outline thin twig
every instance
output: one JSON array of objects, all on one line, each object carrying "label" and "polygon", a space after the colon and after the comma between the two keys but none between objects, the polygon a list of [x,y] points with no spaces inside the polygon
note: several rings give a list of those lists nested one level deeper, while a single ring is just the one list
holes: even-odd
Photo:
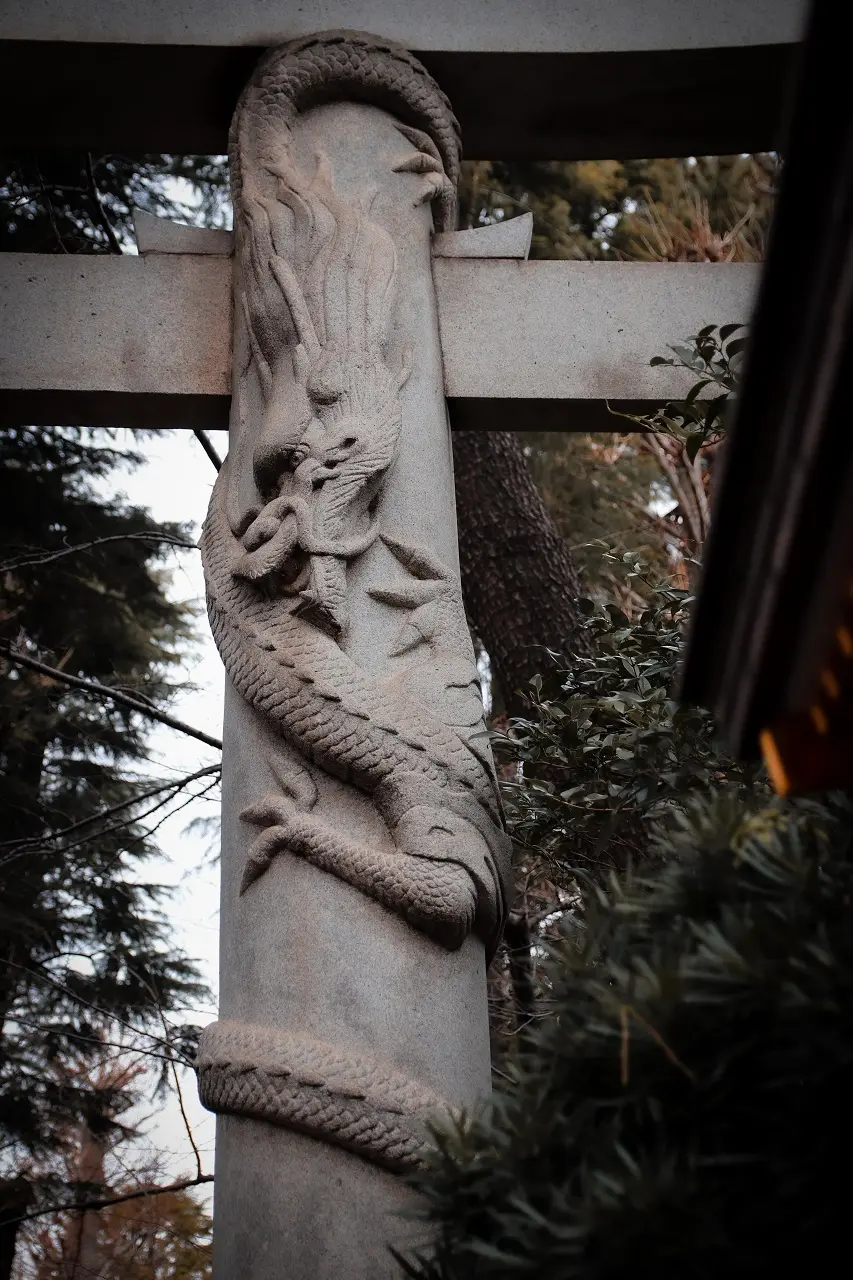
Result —
[{"label": "thin twig", "polygon": [[178,790],[203,777],[220,773],[221,765],[209,765],[190,774],[181,776],[153,787],[129,799],[114,805],[106,807],[91,815],[54,832],[42,834],[36,837],[23,837],[8,841],[0,842],[0,849],[17,849],[23,846],[41,845],[47,841],[61,839],[80,829],[140,804],[167,791]]},{"label": "thin twig", "polygon": [[0,644],[0,653],[12,662],[35,671],[68,686],[101,698],[107,697],[117,704],[130,708],[149,718],[194,738],[218,750],[222,750],[222,741],[207,734],[159,710],[142,700],[98,682],[71,675],[40,662],[4,644]]},{"label": "thin twig", "polygon": [[684,486],[678,471],[678,463],[671,454],[668,447],[671,438],[659,433],[650,433],[642,440],[642,448],[654,455],[669,482],[671,489],[679,504],[685,523],[685,528],[692,539],[692,547],[701,549],[704,537],[702,513],[697,504],[695,490],[688,477],[689,489]]},{"label": "thin twig", "polygon": [[[87,1036],[82,1033],[71,1031],[62,1026],[30,1021],[16,1013],[14,1021],[18,1025],[39,1033],[43,1036],[49,1032],[56,1034],[68,1039],[117,1051],[113,1058],[120,1061],[126,1059],[128,1052],[160,1061],[174,1063],[174,1057],[163,1051],[143,1048],[137,1045],[128,1046],[127,1044],[91,1036]],[[100,1059],[107,1062],[109,1057]]]},{"label": "thin twig", "polygon": [[[171,1061],[172,1073],[179,1107],[186,1133],[195,1157],[197,1176],[202,1177],[202,1164],[201,1157],[189,1120],[185,1107],[181,1085],[174,1057]],[[164,1033],[167,1040],[169,1036],[169,1028],[166,1021],[159,995],[155,988],[142,977],[139,973],[135,973],[136,978],[146,987],[155,1003]]]},{"label": "thin twig", "polygon": [[[188,796],[175,808],[161,817],[156,823],[145,832],[145,836],[149,839],[154,836],[163,824],[173,818],[183,810],[206,796],[218,783],[218,779],[213,782],[209,783],[199,791]],[[166,802],[157,807],[162,808]]]},{"label": "thin twig", "polygon": [[0,563],[0,573],[14,570],[18,568],[43,565],[73,554],[79,554],[108,543],[128,541],[138,541],[163,543],[184,549],[197,549],[197,545],[166,533],[161,534],[153,533],[134,533],[111,535],[60,549],[52,552],[35,552],[4,563]]},{"label": "thin twig", "polygon": [[75,1211],[91,1211],[98,1210],[122,1203],[155,1195],[176,1193],[200,1185],[212,1183],[215,1179],[213,1174],[202,1174],[194,1178],[179,1180],[168,1185],[143,1189],[115,1196],[46,1207],[0,1222],[0,1228],[14,1224],[19,1224],[48,1214]]},{"label": "thin twig", "polygon": [[[133,825],[138,825],[177,799],[178,795],[193,778],[177,782],[170,788],[161,788],[153,794],[166,790],[169,794],[144,811],[100,827],[93,833],[87,832],[75,840],[60,846],[59,852],[66,861],[69,854],[86,845],[93,839],[103,842],[107,838],[118,832],[124,831]],[[51,840],[60,838],[65,833],[61,832],[30,838],[20,847],[15,848],[0,857],[0,869],[20,858],[38,851],[44,852],[45,848]],[[192,794],[184,802],[164,816],[160,821],[143,833],[145,838],[151,838],[163,821],[174,816],[194,801],[203,798],[219,781],[218,776],[200,791]],[[108,870],[120,859],[122,852],[121,848],[116,854]],[[206,772],[220,774],[220,766],[211,766]],[[90,820],[81,820],[80,827]],[[138,799],[127,803],[139,803]]]},{"label": "thin twig", "polygon": [[687,1067],[665,1041],[660,1033],[632,1006],[623,1003],[620,1007],[621,1042],[620,1049],[620,1079],[623,1086],[627,1085],[629,1077],[629,1017],[633,1018],[647,1033],[661,1049],[669,1061],[694,1084],[696,1080],[695,1073]]},{"label": "thin twig", "polygon": [[193,428],[193,433],[217,471],[221,471],[222,461],[205,431],[199,428]]},{"label": "thin twig", "polygon": [[91,152],[87,152],[86,161],[89,190],[98,220],[106,234],[112,253],[121,255],[123,251],[120,243],[111,224],[104,208],[94,175],[94,169]]},{"label": "thin twig", "polygon": [[38,176],[42,194],[46,204],[52,230],[63,253],[68,254],[69,251],[63,240],[58,228],[56,221],[54,208],[51,200],[46,188],[42,174],[39,166],[37,164],[36,169]]},{"label": "thin twig", "polygon": [[[135,1027],[112,1011],[105,1010],[78,994],[46,972],[39,972],[6,958],[3,963],[7,966],[29,975],[52,986],[80,1005],[90,1009],[106,1019],[117,1023],[138,1036],[142,1036],[156,1044],[162,1045],[168,1053],[175,1053],[174,1047],[169,1041],[141,1028]],[[182,1061],[189,1067],[194,1067],[194,1060],[182,1056]]]},{"label": "thin twig", "polygon": [[620,1082],[622,1087],[626,1088],[629,1082],[629,1034],[628,1011],[627,1006],[623,1005],[620,1008]]}]

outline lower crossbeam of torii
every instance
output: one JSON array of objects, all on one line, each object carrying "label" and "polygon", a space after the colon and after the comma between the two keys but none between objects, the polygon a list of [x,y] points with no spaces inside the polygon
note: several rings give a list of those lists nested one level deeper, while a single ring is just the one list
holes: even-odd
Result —
[{"label": "lower crossbeam of torii", "polygon": [[[530,218],[474,232],[453,232],[460,140],[450,104],[422,64],[398,45],[352,33],[325,33],[273,50],[262,59],[236,107],[230,142],[234,203],[233,330],[229,320],[230,237],[139,226],[143,261],[37,263],[23,254],[0,264],[7,301],[31,316],[28,349],[10,337],[0,386],[26,397],[55,392],[108,395],[231,398],[230,452],[217,480],[202,538],[211,625],[228,677],[224,734],[220,1020],[203,1033],[197,1064],[202,1101],[217,1114],[215,1273],[218,1280],[374,1280],[399,1274],[386,1246],[418,1230],[394,1214],[413,1208],[413,1194],[400,1176],[422,1160],[429,1116],[472,1105],[490,1088],[485,968],[499,940],[507,905],[509,854],[458,577],[451,446],[446,398],[479,401],[630,398],[631,372],[605,361],[595,322],[624,335],[626,307],[637,315],[647,356],[705,324],[745,320],[755,279],[750,268],[526,264]],[[59,368],[49,341],[33,361],[33,333],[58,318],[45,293],[64,274],[75,288],[58,306],[88,308],[93,287],[119,280],[115,299],[99,296],[93,320],[104,332],[105,356],[91,327],[64,324],[66,340],[84,345]],[[167,301],[159,328],[138,307],[139,292],[154,287]],[[559,328],[575,307],[576,332],[567,350]]]}]

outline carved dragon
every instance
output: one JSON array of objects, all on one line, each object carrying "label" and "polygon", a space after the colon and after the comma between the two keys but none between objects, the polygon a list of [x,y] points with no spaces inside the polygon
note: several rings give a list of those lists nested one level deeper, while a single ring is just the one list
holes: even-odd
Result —
[{"label": "carved dragon", "polygon": [[[415,177],[414,203],[433,202],[438,228],[453,226],[459,131],[446,99],[417,60],[397,46],[342,32],[300,41],[265,56],[245,91],[232,126],[231,155],[247,358],[236,380],[240,424],[235,447],[216,484],[202,539],[211,626],[226,668],[240,695],[272,723],[306,761],[241,816],[261,828],[247,859],[241,891],[245,892],[284,849],[349,882],[448,948],[458,947],[473,929],[493,951],[502,929],[507,850],[491,757],[484,745],[476,670],[455,575],[428,551],[382,531],[376,507],[385,475],[393,463],[402,422],[400,396],[412,360],[410,348],[393,340],[398,261],[393,239],[370,215],[371,196],[349,204],[339,196],[327,157],[318,153],[313,174],[302,173],[292,154],[292,123],[299,112],[330,100],[356,99],[389,109],[411,150],[392,169]],[[364,670],[347,655],[347,564],[374,544],[380,537],[404,577],[370,594],[406,614],[395,652],[413,656],[408,667],[383,680]],[[370,794],[394,842],[390,853],[360,844],[314,813],[317,789],[308,761]],[[261,430],[247,429],[252,385],[260,396]],[[245,475],[252,477],[253,500],[245,501]]]},{"label": "carved dragon", "polygon": [[262,1119],[341,1146],[397,1173],[419,1165],[426,1145],[426,1121],[445,1107],[444,1101],[430,1089],[365,1054],[343,1053],[332,1045],[300,1035],[240,1022],[221,1021],[205,1032],[200,1045],[197,1066],[201,1096],[208,1109]]},{"label": "carved dragon", "polygon": [[[446,99],[416,59],[398,47],[346,32],[305,39],[266,55],[243,94],[232,125],[231,154],[243,345],[235,380],[237,427],[234,447],[217,480],[202,538],[211,625],[227,671],[238,692],[296,749],[273,794],[262,796],[240,816],[260,829],[248,851],[240,892],[249,893],[277,854],[286,851],[347,882],[447,948],[457,948],[473,930],[493,952],[503,924],[508,851],[492,764],[484,738],[478,680],[456,576],[429,549],[411,545],[382,526],[379,505],[385,476],[394,462],[402,421],[400,395],[414,357],[409,345],[395,337],[398,262],[394,240],[371,214],[374,192],[348,202],[338,193],[328,158],[320,152],[306,174],[295,158],[291,126],[299,112],[330,101],[359,100],[388,109],[407,148],[391,168],[413,178],[407,198],[432,204],[438,229],[453,227],[459,132]],[[374,1059],[279,1029],[223,1020],[204,1030],[198,1056],[199,1088],[204,1105],[312,1133],[398,1171],[418,1162],[424,1145],[423,1117],[442,1103],[431,1090]],[[380,540],[396,580],[369,593],[402,614],[394,673],[382,679],[359,666],[346,651],[349,624],[347,566]],[[357,841],[320,815],[318,768],[368,793],[391,836],[388,849]]]}]

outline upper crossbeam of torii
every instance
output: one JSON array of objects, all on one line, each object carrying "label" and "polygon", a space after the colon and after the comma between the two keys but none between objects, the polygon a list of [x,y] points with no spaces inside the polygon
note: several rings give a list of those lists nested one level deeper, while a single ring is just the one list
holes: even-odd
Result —
[{"label": "upper crossbeam of torii", "polygon": [[[217,1112],[215,1271],[218,1280],[390,1277],[399,1274],[385,1246],[412,1231],[393,1212],[413,1207],[400,1174],[422,1160],[425,1118],[441,1109],[472,1105],[489,1087],[485,968],[501,934],[508,894],[508,844],[483,724],[479,682],[459,590],[448,408],[457,424],[591,426],[604,400],[660,399],[678,393],[664,378],[652,382],[648,356],[704,323],[744,320],[754,287],[754,269],[719,267],[528,263],[529,219],[455,233],[455,185],[460,157],[459,124],[436,74],[533,59],[544,70],[523,109],[515,102],[514,154],[619,154],[627,130],[600,131],[619,98],[619,85],[595,81],[595,107],[568,100],[547,59],[557,57],[565,79],[583,57],[605,74],[618,68],[677,114],[663,90],[652,88],[663,55],[705,67],[706,78],[780,69],[796,36],[799,6],[765,3],[507,1],[434,5],[427,20],[394,1],[100,6],[49,0],[33,8],[7,3],[0,24],[22,66],[48,49],[47,62],[77,91],[52,140],[104,143],[98,97],[113,81],[108,60],[94,87],[81,79],[80,49],[117,59],[150,105],[154,88],[145,77],[178,66],[196,75],[211,49],[244,79],[229,138],[236,232],[210,234],[140,220],[139,259],[6,255],[1,259],[0,407],[6,419],[218,425],[230,405],[230,452],[215,487],[202,541],[212,628],[227,676],[224,752],[220,1020],[204,1032],[197,1069],[204,1103]],[[633,154],[773,147],[778,122],[746,109],[717,133],[690,133],[691,121],[706,123],[707,105],[665,132],[665,111],[651,109],[648,132],[634,119]],[[219,139],[222,103],[236,105],[227,76],[196,110],[194,133],[169,135],[170,120],[180,107],[170,82],[156,135]],[[463,91],[463,125],[500,146],[484,121],[494,105],[499,119],[511,73],[488,108]],[[38,113],[21,127],[28,139],[48,140]],[[129,133],[145,127],[134,108],[123,116]],[[354,21],[376,34],[322,29]],[[257,44],[274,46],[254,68]]]},{"label": "upper crossbeam of torii", "polygon": [[262,49],[322,30],[345,28],[372,32],[413,50],[451,99],[462,128],[466,157],[473,159],[568,159],[728,154],[772,149],[780,143],[783,109],[806,4],[801,0],[468,0],[240,0],[5,0],[0,9],[0,40],[12,42],[0,79],[0,109],[9,141],[20,146],[81,146],[95,151],[223,153],[235,101]]}]

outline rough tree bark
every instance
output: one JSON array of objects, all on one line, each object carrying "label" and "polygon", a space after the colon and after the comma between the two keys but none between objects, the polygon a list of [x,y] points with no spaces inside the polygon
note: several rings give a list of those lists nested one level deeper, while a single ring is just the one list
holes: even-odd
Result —
[{"label": "rough tree bark", "polygon": [[[85,1211],[71,1215],[66,1221],[62,1245],[62,1280],[98,1280],[104,1273],[98,1233],[100,1220],[98,1211]],[[97,1134],[84,1123],[80,1132],[80,1147],[73,1172],[75,1181],[97,1190],[92,1195],[101,1194],[106,1182],[105,1159],[108,1147],[105,1134]]]},{"label": "rough tree bark", "polygon": [[[520,692],[547,663],[543,648],[559,651],[587,651],[577,603],[581,590],[579,574],[566,545],[545,506],[528,465],[520,438],[513,432],[456,431],[452,434],[461,574],[466,613],[489,656],[493,679],[508,715],[523,715],[527,712]],[[535,988],[523,891],[507,923],[504,942],[508,956],[508,969],[502,982],[498,967],[490,972],[489,997],[493,1057],[499,1061],[506,1044],[500,1033],[514,1026],[516,1035],[529,1025],[535,1007]]]},{"label": "rough tree bark", "polygon": [[30,1208],[33,1196],[33,1188],[29,1181],[21,1176],[7,1179],[0,1179],[0,1280],[10,1280],[13,1271],[20,1216]]},{"label": "rough tree bark", "polygon": [[459,431],[453,433],[453,446],[463,595],[469,617],[488,654],[508,714],[524,714],[524,705],[519,693],[545,664],[542,647],[560,651],[586,651],[585,637],[579,626],[578,596],[582,593],[578,572],[567,547],[544,505],[529,468],[518,436],[513,432]]}]

